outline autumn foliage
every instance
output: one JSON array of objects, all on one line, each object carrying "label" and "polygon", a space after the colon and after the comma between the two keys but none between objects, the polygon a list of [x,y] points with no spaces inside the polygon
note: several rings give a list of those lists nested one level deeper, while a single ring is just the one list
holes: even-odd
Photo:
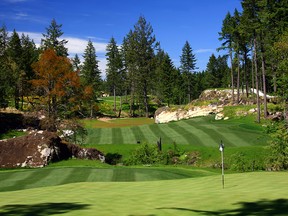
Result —
[{"label": "autumn foliage", "polygon": [[81,94],[80,79],[77,73],[73,71],[72,66],[70,60],[66,57],[58,56],[53,49],[46,49],[40,56],[39,61],[38,61],[32,65],[36,75],[36,79],[32,80],[31,82],[35,89],[38,95],[40,95],[42,99],[41,101],[42,105],[46,107],[48,111],[50,117],[56,117],[60,110],[63,109],[67,110],[72,108],[73,106],[77,106],[76,103],[79,102],[78,98]]}]

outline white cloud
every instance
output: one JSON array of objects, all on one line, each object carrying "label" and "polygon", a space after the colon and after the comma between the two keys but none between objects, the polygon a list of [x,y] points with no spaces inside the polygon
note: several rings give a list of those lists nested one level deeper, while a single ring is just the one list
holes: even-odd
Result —
[{"label": "white cloud", "polygon": [[[72,58],[77,54],[82,62],[83,62],[83,56],[84,50],[85,50],[89,40],[75,37],[65,37],[62,39],[66,39],[68,42],[66,45],[67,49],[68,47],[69,57]],[[96,50],[97,59],[99,62],[99,68],[101,71],[101,75],[103,79],[106,75],[105,73],[106,69],[106,62],[107,64],[106,58],[101,56],[105,56],[107,43],[101,42],[93,42],[93,46],[94,46]],[[34,32],[18,32],[21,38],[22,33],[26,35],[29,35],[30,39],[32,39],[38,48],[40,46],[41,42],[41,40],[43,37],[42,33]]]},{"label": "white cloud", "polygon": [[194,51],[196,52],[194,53],[212,53],[216,51],[213,49],[198,49]]}]

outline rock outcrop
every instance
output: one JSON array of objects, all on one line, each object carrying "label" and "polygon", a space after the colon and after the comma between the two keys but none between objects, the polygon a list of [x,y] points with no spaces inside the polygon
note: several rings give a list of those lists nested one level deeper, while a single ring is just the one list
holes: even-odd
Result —
[{"label": "rock outcrop", "polygon": [[222,111],[223,111],[223,106],[211,105],[207,105],[209,106],[196,106],[192,107],[187,110],[182,109],[172,110],[168,107],[163,107],[159,109],[155,112],[155,123],[167,123],[173,121],[178,121],[183,119],[187,119],[200,116],[206,116],[210,114],[216,114]]},{"label": "rock outcrop", "polygon": [[84,159],[89,159],[105,161],[104,155],[99,151],[95,149],[88,149],[82,148],[76,145],[63,142],[59,136],[55,133],[46,131],[33,131],[29,135],[6,140],[0,140],[0,168],[30,167],[43,167],[47,165],[52,162],[63,160],[73,157]]}]

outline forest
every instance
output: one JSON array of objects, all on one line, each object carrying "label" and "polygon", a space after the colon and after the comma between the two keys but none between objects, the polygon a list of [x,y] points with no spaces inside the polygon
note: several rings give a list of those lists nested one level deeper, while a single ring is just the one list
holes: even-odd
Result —
[{"label": "forest", "polygon": [[[180,58],[180,67],[176,67],[167,52],[161,47],[161,43],[154,34],[152,25],[141,15],[138,20],[119,45],[113,36],[109,42],[106,49],[107,67],[105,80],[102,80],[98,64],[96,51],[92,41],[88,40],[82,62],[77,54],[73,57],[68,57],[68,50],[65,46],[68,42],[63,35],[62,26],[53,19],[43,35],[40,47],[36,47],[34,41],[30,39],[28,35],[19,35],[16,30],[9,33],[4,23],[0,30],[0,104],[2,108],[13,106],[17,109],[27,111],[44,110],[53,123],[56,118],[93,117],[99,115],[98,99],[104,93],[123,98],[129,105],[129,116],[151,116],[150,104],[151,100],[159,104],[172,105],[186,104],[197,98],[202,91],[209,88],[231,88],[233,103],[238,105],[240,101],[240,92],[246,92],[248,98],[252,89],[256,89],[255,96],[258,108],[258,121],[260,121],[260,106],[263,102],[265,118],[267,114],[267,103],[265,95],[269,93],[287,102],[288,94],[288,32],[287,28],[288,16],[288,2],[279,0],[242,0],[242,11],[227,12],[223,20],[222,27],[219,31],[220,50],[225,51],[224,55],[211,55],[205,71],[197,71],[196,64],[197,60],[189,41],[185,41]],[[264,93],[264,101],[260,100],[259,91]],[[113,108],[116,112],[116,102]]]}]

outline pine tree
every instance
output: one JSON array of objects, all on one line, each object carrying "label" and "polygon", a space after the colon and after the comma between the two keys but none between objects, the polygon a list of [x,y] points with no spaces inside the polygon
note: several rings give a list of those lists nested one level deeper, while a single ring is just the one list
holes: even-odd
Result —
[{"label": "pine tree", "polygon": [[42,49],[54,49],[59,56],[63,56],[67,57],[68,55],[68,50],[65,46],[68,42],[68,41],[64,39],[60,40],[60,38],[63,34],[62,29],[61,31],[62,25],[62,24],[59,25],[57,24],[55,19],[52,19],[50,26],[47,28],[46,29],[46,34],[43,34],[44,39],[41,40],[41,45]]},{"label": "pine tree", "polygon": [[[143,16],[140,16],[139,20],[134,26],[134,31],[131,30],[124,39],[123,43],[125,66],[128,70],[128,74],[130,81],[131,92],[133,95],[131,98],[131,102],[134,100],[134,94],[137,94],[140,106],[142,105],[144,108],[145,116],[148,117],[149,115],[148,92],[151,86],[151,81],[154,76],[155,70],[155,57],[154,50],[157,45],[155,37],[153,34],[153,29],[151,25],[146,20]],[[133,106],[130,104],[130,108]]]},{"label": "pine tree", "polygon": [[22,64],[21,60],[22,52],[21,41],[17,32],[14,30],[8,44],[7,52],[8,58],[8,62],[7,60],[10,70],[10,83],[12,86],[14,94],[14,100],[15,108],[19,110],[19,104],[20,98],[19,100],[20,92],[20,84],[23,71],[22,70]]},{"label": "pine tree", "polygon": [[10,82],[10,68],[8,64],[8,57],[6,53],[7,53],[8,43],[9,42],[8,33],[5,25],[3,25],[0,29],[0,107],[7,107],[8,105],[8,99],[10,95],[12,90],[12,86]]},{"label": "pine tree", "polygon": [[118,91],[118,95],[122,95],[123,85],[124,85],[123,72],[123,65],[120,53],[115,39],[112,37],[106,49],[107,53],[106,52],[107,60],[107,67],[106,72],[107,84],[109,89],[112,93],[114,97],[114,111],[116,111],[116,94]]},{"label": "pine tree", "polygon": [[182,53],[180,57],[180,61],[181,65],[180,66],[180,70],[185,80],[184,87],[188,96],[188,103],[191,102],[192,96],[193,93],[195,89],[193,83],[193,72],[195,72],[196,66],[196,58],[194,53],[193,55],[193,51],[188,41],[186,41],[182,49]]},{"label": "pine tree", "polygon": [[72,63],[74,71],[78,73],[79,75],[80,71],[80,66],[81,62],[79,57],[78,54],[75,54],[75,56],[72,60]]},{"label": "pine tree", "polygon": [[84,60],[81,72],[83,84],[85,86],[91,86],[92,92],[92,97],[89,103],[90,103],[90,117],[94,117],[94,111],[93,113],[94,108],[94,104],[97,100],[97,94],[99,94],[101,82],[101,73],[99,69],[98,64],[95,47],[94,48],[93,44],[91,40],[89,40],[83,56]]}]

